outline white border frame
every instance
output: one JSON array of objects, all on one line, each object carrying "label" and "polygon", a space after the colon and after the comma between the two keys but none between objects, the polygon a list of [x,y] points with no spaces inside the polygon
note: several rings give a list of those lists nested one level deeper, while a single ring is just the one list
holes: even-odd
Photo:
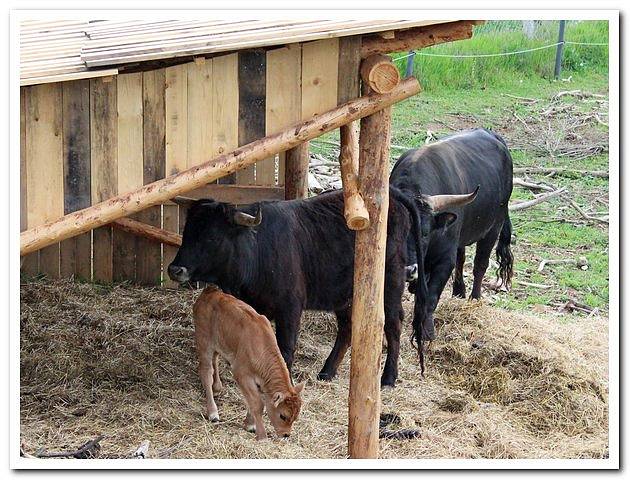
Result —
[{"label": "white border frame", "polygon": [[[619,395],[620,391],[619,360],[619,336],[620,214],[619,103],[619,10],[360,10],[246,10],[155,10],[13,10],[10,19],[10,175],[9,180],[10,204],[10,279],[9,283],[10,331],[10,424],[9,451],[10,467],[14,469],[295,469],[310,468],[333,469],[604,469],[618,469],[620,464],[619,439]],[[131,17],[135,15],[156,18],[198,18],[203,15],[227,18],[328,18],[332,15],[336,18],[407,18],[440,19],[448,18],[500,20],[507,19],[578,20],[609,20],[609,151],[610,187],[609,264],[610,291],[609,311],[609,459],[530,459],[508,460],[480,459],[380,459],[376,460],[322,459],[299,459],[269,460],[229,459],[165,459],[127,460],[123,459],[78,461],[73,459],[44,460],[19,457],[18,447],[20,439],[19,390],[19,291],[20,285],[19,266],[19,153],[20,149],[19,130],[20,101],[19,88],[19,47],[18,28],[20,20],[28,18],[112,18]]]}]

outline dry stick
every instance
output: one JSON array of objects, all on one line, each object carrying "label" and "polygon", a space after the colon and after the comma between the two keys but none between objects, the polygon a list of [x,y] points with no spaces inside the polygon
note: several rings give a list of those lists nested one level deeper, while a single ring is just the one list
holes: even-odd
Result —
[{"label": "dry stick", "polygon": [[521,280],[519,280],[518,283],[519,285],[528,286],[533,288],[542,289],[548,289],[553,287],[550,285],[532,283]]},{"label": "dry stick", "polygon": [[551,173],[555,175],[561,175],[565,174],[570,175],[586,175],[594,177],[605,178],[609,177],[609,171],[595,171],[581,170],[562,168],[554,168],[532,167],[517,167],[513,169],[513,173],[530,174],[537,174],[535,173],[546,174]]},{"label": "dry stick", "polygon": [[148,440],[144,440],[132,455],[133,458],[141,458],[143,459],[148,458],[148,450],[150,445],[150,441]]},{"label": "dry stick", "polygon": [[564,187],[557,190],[543,194],[532,200],[509,205],[509,211],[518,211],[529,208],[538,204],[549,200],[567,191]]},{"label": "dry stick", "polygon": [[587,220],[593,221],[604,224],[609,224],[609,221],[605,219],[592,216],[588,214],[573,200],[569,198],[567,198],[567,199],[569,203],[580,215],[582,217]]},{"label": "dry stick", "polygon": [[179,173],[146,185],[136,190],[119,195],[87,208],[67,215],[59,219],[25,231],[20,234],[20,255],[22,256],[52,244],[109,223],[119,218],[132,214],[180,195],[267,158],[324,134],[356,120],[375,113],[419,92],[421,87],[415,78],[406,78],[390,94],[371,94],[357,98],[303,122],[295,124],[278,133],[262,138]]},{"label": "dry stick", "polygon": [[588,261],[585,256],[580,256],[577,260],[573,259],[543,259],[540,263],[537,270],[538,272],[542,272],[546,265],[567,264],[575,264],[578,268],[583,269],[588,269]]},{"label": "dry stick", "polygon": [[557,189],[548,185],[537,183],[529,182],[523,179],[514,176],[513,181],[513,185],[518,186],[531,190],[539,190],[554,191]]},{"label": "dry stick", "polygon": [[54,458],[71,457],[83,459],[84,458],[93,458],[101,448],[99,443],[106,435],[101,435],[96,438],[87,442],[73,452],[53,452],[51,453],[43,452],[35,454],[39,458]]}]

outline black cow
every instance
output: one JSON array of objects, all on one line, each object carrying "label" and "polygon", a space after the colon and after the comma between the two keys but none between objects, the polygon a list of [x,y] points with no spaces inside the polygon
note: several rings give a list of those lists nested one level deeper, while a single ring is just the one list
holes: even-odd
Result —
[{"label": "black cow", "polygon": [[[435,338],[433,314],[446,283],[455,267],[453,296],[465,297],[463,270],[466,246],[476,243],[471,298],[480,299],[482,280],[488,266],[491,251],[498,239],[496,251],[499,267],[497,273],[504,285],[509,286],[512,274],[513,258],[510,247],[512,227],[508,213],[508,203],[512,190],[512,159],[505,142],[500,136],[486,129],[471,129],[453,135],[418,149],[406,151],[399,159],[391,172],[390,184],[408,194],[415,194],[420,206],[422,239],[421,256],[408,266],[408,280],[412,280],[409,289],[416,292],[416,300],[412,341],[418,342]],[[415,241],[409,241],[408,258],[413,259],[418,249]],[[452,194],[466,200],[453,203]],[[470,192],[465,198],[460,195]]]},{"label": "black cow", "polygon": [[[189,206],[181,247],[168,269],[169,276],[177,282],[198,281],[214,283],[224,290],[238,297],[275,322],[278,345],[289,369],[292,365],[302,311],[306,309],[332,311],[336,313],[340,332],[331,353],[319,375],[320,379],[331,379],[350,344],[350,319],[353,288],[354,232],[348,229],[343,214],[343,192],[328,192],[306,200],[266,202],[241,208],[209,199],[196,201]],[[382,385],[393,386],[396,380],[401,326],[403,315],[401,300],[405,284],[405,268],[408,263],[406,248],[408,238],[419,238],[417,204],[392,188],[388,214],[385,283],[385,334],[387,341],[387,358],[381,380]]]}]

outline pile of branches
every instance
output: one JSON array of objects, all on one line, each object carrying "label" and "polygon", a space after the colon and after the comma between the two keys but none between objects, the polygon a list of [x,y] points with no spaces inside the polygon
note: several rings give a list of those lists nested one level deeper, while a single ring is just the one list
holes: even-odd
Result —
[{"label": "pile of branches", "polygon": [[[575,90],[562,91],[546,100],[541,99],[509,96],[517,99],[520,105],[512,108],[512,117],[523,127],[515,131],[513,135],[507,134],[508,139],[511,147],[530,151],[536,155],[557,158],[585,159],[608,151],[607,130],[600,127],[607,127],[608,103],[606,96]],[[522,113],[524,106],[527,113]]]}]

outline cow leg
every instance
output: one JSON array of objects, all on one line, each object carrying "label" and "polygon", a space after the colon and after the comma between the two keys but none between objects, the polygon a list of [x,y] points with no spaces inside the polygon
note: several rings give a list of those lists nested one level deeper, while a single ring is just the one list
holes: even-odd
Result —
[{"label": "cow leg", "polygon": [[387,354],[381,379],[381,387],[394,387],[398,374],[398,365],[400,349],[400,339],[404,314],[401,301],[405,283],[403,270],[392,272],[389,268],[386,272],[384,312],[385,316],[384,323],[384,331],[387,344]]},{"label": "cow leg", "polygon": [[317,378],[320,380],[329,381],[336,376],[337,370],[339,365],[343,359],[350,345],[351,339],[351,309],[336,311],[338,330],[334,346]]},{"label": "cow leg", "polygon": [[215,402],[213,394],[213,368],[212,363],[210,360],[210,355],[200,355],[199,373],[206,395],[206,404],[208,419],[212,422],[218,422],[219,420],[218,408]]},{"label": "cow leg", "polygon": [[275,316],[276,324],[276,337],[278,346],[287,366],[290,374],[294,358],[294,353],[297,342],[299,332],[302,309],[297,306],[286,305],[283,311]]},{"label": "cow leg", "polygon": [[441,258],[437,259],[434,265],[429,272],[429,280],[427,286],[428,297],[427,300],[427,317],[423,325],[422,340],[433,340],[436,336],[433,314],[438,304],[441,295],[447,282],[450,277],[455,265],[456,250],[444,252]]},{"label": "cow leg", "polygon": [[481,293],[482,281],[489,264],[489,259],[493,248],[498,238],[502,225],[497,228],[492,230],[483,238],[478,241],[476,245],[476,252],[474,260],[473,274],[474,280],[470,299],[477,299],[481,298]]},{"label": "cow leg", "polygon": [[463,278],[463,272],[465,260],[465,247],[461,247],[457,249],[457,255],[454,274],[453,289],[453,297],[465,298],[466,295],[464,279]]},{"label": "cow leg", "polygon": [[234,372],[234,377],[238,386],[242,393],[247,407],[247,412],[245,420],[245,426],[246,430],[251,432],[255,431],[257,440],[265,440],[267,436],[263,420],[264,404],[262,400],[261,395],[255,382],[250,376]]}]

